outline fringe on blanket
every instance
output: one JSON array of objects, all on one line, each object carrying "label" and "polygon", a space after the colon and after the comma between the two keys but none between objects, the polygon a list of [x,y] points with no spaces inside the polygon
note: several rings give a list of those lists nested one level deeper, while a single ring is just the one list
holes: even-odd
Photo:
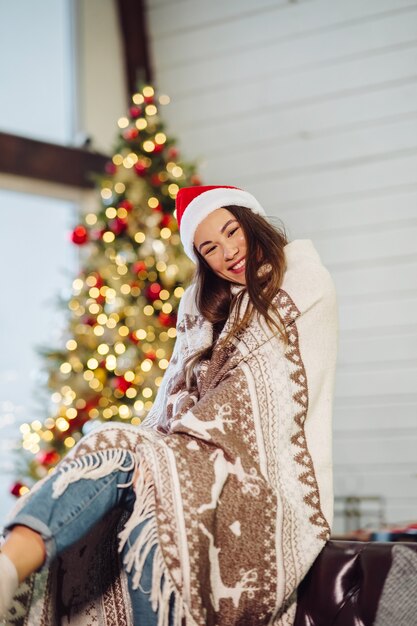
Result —
[{"label": "fringe on blanket", "polygon": [[[136,468],[136,460],[130,450],[126,449],[114,448],[87,453],[82,456],[63,463],[63,465],[59,468],[58,475],[53,484],[53,500],[61,496],[70,484],[81,479],[91,479],[95,480],[105,476],[116,470],[121,470],[127,472]],[[119,487],[129,487],[130,483],[116,485]],[[128,457],[131,461],[130,465],[126,466],[125,464]]]},{"label": "fringe on blanket", "polygon": [[[116,470],[129,471],[134,470],[132,480],[127,483],[116,485],[123,488],[135,483],[136,498],[133,511],[119,535],[119,553],[122,551],[131,533],[139,524],[144,523],[139,535],[125,555],[123,561],[128,573],[134,569],[132,580],[132,589],[140,588],[140,580],[146,558],[152,547],[156,546],[153,556],[151,593],[150,600],[152,608],[158,615],[158,626],[182,626],[184,617],[189,619],[186,624],[196,624],[183,601],[182,595],[176,586],[166,565],[159,542],[157,525],[153,475],[146,460],[138,449],[135,455],[129,449],[111,448],[87,453],[63,463],[59,468],[53,486],[52,498],[57,499],[62,495],[70,484],[81,479],[98,479]],[[170,611],[169,600],[174,593],[173,620],[170,624]]]},{"label": "fringe on blanket", "polygon": [[119,552],[121,552],[133,530],[142,522],[147,522],[142,528],[139,535],[127,552],[123,560],[127,572],[131,572],[134,567],[134,573],[132,579],[132,589],[139,588],[142,571],[145,560],[152,547],[156,546],[153,556],[151,594],[150,599],[153,611],[158,611],[158,626],[170,626],[169,617],[169,599],[174,593],[174,601],[172,626],[182,626],[182,617],[189,617],[190,621],[185,622],[191,624],[195,623],[183,601],[182,596],[174,583],[165,562],[158,538],[154,486],[152,473],[143,455],[138,455],[138,475],[135,486],[136,498],[133,512],[119,535]]}]

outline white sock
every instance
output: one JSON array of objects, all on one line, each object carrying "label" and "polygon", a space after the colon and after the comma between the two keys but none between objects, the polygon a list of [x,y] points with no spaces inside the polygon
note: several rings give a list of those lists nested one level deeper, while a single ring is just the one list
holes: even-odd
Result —
[{"label": "white sock", "polygon": [[0,617],[3,618],[9,609],[16,591],[19,585],[18,574],[15,566],[8,556],[3,553],[0,553]]}]

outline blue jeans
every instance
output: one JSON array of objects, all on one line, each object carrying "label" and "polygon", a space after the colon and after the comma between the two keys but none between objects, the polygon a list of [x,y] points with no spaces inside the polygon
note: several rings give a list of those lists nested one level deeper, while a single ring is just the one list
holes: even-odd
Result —
[{"label": "blue jeans", "polygon": [[[65,491],[56,499],[52,499],[52,485],[56,475],[52,474],[38,490],[34,492],[16,515],[3,527],[6,532],[17,524],[26,526],[38,532],[44,540],[47,555],[43,567],[48,566],[54,558],[81,538],[93,528],[95,524],[113,508],[118,506],[132,512],[135,499],[135,493],[132,486],[117,487],[131,482],[133,473],[130,454],[122,465],[128,469],[115,470],[95,480],[83,478],[68,485]],[[152,546],[146,558],[138,589],[132,589],[132,577],[128,572],[128,584],[135,624],[142,626],[156,626],[158,617],[152,608],[150,601],[153,556],[156,546]],[[128,550],[138,536],[146,522],[142,522],[130,535],[122,553]],[[169,623],[172,624],[174,597],[170,596],[170,616]]]}]

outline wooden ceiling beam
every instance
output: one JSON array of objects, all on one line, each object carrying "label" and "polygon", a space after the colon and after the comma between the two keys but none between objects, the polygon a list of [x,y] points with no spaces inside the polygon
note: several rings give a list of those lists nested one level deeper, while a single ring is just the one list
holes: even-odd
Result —
[{"label": "wooden ceiling beam", "polygon": [[103,173],[105,165],[110,158],[106,155],[87,151],[83,149],[54,144],[16,135],[0,132],[0,172],[35,179],[56,183],[79,188],[89,188],[94,187],[94,183],[90,178],[91,173]]},{"label": "wooden ceiling beam", "polygon": [[[92,188],[94,184],[90,177],[90,173],[103,173],[105,165],[110,157],[106,155],[89,151],[84,149],[55,144],[0,131],[0,173],[7,174],[80,188]],[[116,2],[123,42],[125,71],[127,78],[127,100],[129,104],[131,95],[136,91],[140,82],[152,83],[153,79],[148,42],[146,19],[145,0],[115,0]]]},{"label": "wooden ceiling beam", "polygon": [[129,103],[131,95],[137,91],[139,82],[145,82],[152,83],[153,79],[153,74],[151,65],[145,9],[145,0],[116,0],[120,26],[122,34],[124,54],[124,61],[128,92],[127,96]]}]

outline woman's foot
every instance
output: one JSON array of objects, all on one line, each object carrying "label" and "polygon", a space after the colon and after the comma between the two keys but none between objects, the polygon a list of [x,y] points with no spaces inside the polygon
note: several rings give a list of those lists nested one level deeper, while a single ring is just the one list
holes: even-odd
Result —
[{"label": "woman's foot", "polygon": [[15,566],[8,556],[0,552],[0,618],[4,618],[12,603],[13,597],[19,586],[18,574]]},{"label": "woman's foot", "polygon": [[19,583],[23,581],[34,572],[38,570],[44,562],[46,558],[46,550],[44,542],[40,534],[28,527],[21,525],[15,525],[7,534],[6,539],[1,548],[1,553],[6,556],[13,564],[17,572]]}]

